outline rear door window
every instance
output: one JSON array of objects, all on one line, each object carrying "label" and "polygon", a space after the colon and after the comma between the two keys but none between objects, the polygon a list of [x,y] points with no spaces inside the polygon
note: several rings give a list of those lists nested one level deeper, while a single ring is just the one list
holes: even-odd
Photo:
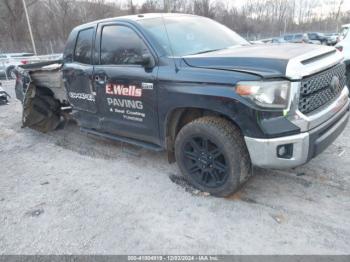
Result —
[{"label": "rear door window", "polygon": [[140,65],[142,62],[142,55],[150,52],[147,47],[141,38],[130,28],[125,26],[113,25],[104,26],[102,31],[101,46],[100,60],[102,65]]},{"label": "rear door window", "polygon": [[94,30],[93,28],[89,28],[81,31],[78,34],[74,55],[74,61],[84,64],[93,64],[91,63],[92,43]]}]

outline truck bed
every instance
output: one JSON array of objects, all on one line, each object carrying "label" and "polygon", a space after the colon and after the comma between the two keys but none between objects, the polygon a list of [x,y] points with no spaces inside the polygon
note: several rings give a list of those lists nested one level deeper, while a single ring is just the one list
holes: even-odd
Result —
[{"label": "truck bed", "polygon": [[26,92],[30,84],[32,84],[38,87],[45,87],[51,89],[54,93],[56,98],[60,100],[66,100],[66,93],[64,89],[62,78],[62,73],[61,69],[63,64],[62,60],[54,60],[56,61],[43,62],[32,64],[22,65],[17,67],[17,74],[19,79],[17,79],[15,88],[16,92],[16,98],[23,102]]},{"label": "truck bed", "polygon": [[64,87],[62,76],[62,66],[63,64],[61,60],[44,62],[19,66],[16,71],[17,76],[15,89],[17,99],[21,100],[23,104],[22,127],[29,127],[44,132],[48,132],[57,128],[61,121],[63,114],[62,108],[68,106],[66,91]]}]

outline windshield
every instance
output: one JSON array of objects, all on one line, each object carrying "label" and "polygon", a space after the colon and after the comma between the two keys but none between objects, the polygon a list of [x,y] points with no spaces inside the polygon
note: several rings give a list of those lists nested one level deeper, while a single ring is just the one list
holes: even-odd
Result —
[{"label": "windshield", "polygon": [[[207,18],[194,16],[178,16],[174,17],[169,17],[150,19],[146,19],[138,21],[144,28],[157,42],[165,51],[167,55],[182,56],[207,52],[224,49],[240,45],[250,45],[247,41],[225,26]],[[216,32],[214,37],[212,32]],[[168,39],[170,40],[170,46]]]}]

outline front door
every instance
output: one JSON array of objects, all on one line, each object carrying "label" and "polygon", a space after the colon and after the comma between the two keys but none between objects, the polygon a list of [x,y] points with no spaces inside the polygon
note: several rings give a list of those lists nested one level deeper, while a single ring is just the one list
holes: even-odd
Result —
[{"label": "front door", "polygon": [[157,89],[156,85],[157,65],[147,69],[143,64],[143,59],[146,55],[154,60],[154,56],[150,51],[143,38],[132,28],[126,25],[122,24],[109,23],[100,25],[97,31],[97,37],[96,46],[100,46],[99,57],[99,63],[95,65],[94,74],[94,78],[97,94],[98,114],[104,117],[100,128],[105,132],[112,133],[157,144],[159,143],[157,104]]}]

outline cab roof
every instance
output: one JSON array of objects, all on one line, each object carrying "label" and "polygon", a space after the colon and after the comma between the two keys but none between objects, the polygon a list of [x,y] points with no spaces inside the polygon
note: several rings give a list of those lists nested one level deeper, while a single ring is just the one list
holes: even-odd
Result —
[{"label": "cab roof", "polygon": [[84,24],[80,25],[75,28],[87,28],[85,27],[93,26],[100,23],[110,22],[123,21],[136,22],[141,20],[158,18],[165,17],[182,17],[184,16],[195,17],[196,15],[180,13],[147,13],[145,14],[140,14],[123,16],[108,18],[94,21]]}]

